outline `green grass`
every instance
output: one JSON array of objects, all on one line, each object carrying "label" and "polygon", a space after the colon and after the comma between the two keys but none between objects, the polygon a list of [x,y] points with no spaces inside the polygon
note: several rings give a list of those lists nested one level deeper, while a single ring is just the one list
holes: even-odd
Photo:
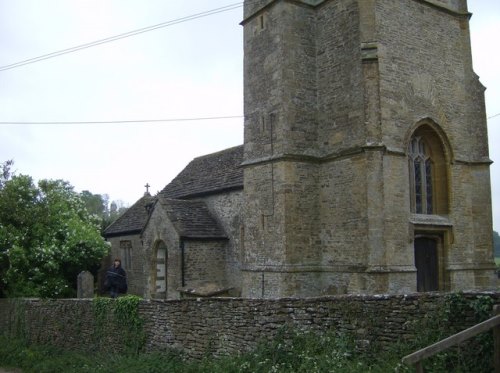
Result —
[{"label": "green grass", "polygon": [[[291,332],[278,337],[273,341],[259,345],[257,349],[249,353],[219,358],[207,358],[197,361],[188,361],[178,352],[160,352],[148,354],[143,353],[126,355],[122,354],[93,354],[63,350],[46,346],[28,346],[20,340],[10,340],[0,336],[0,368],[20,368],[25,373],[35,372],[40,373],[48,373],[67,372],[71,373],[138,372],[152,373],[159,372],[213,373],[294,372],[338,372],[342,373],[359,372],[385,373],[390,372],[413,372],[414,370],[399,363],[402,357],[415,350],[415,345],[394,345],[390,351],[379,353],[360,352],[351,338],[330,333],[320,336],[316,334]],[[463,350],[456,353],[452,352],[425,363],[426,372],[470,372],[469,366],[463,364]],[[474,370],[480,372],[489,370]]]},{"label": "green grass", "polygon": [[[271,342],[261,345],[253,352],[240,355],[220,358],[207,358],[197,361],[187,361],[178,353],[174,352],[128,355],[90,354],[68,351],[46,346],[27,346],[20,340],[8,340],[4,337],[0,337],[0,367],[9,368],[21,368],[24,373],[35,372],[39,373],[48,372],[52,373],[63,372],[91,372],[95,373],[106,372],[182,372],[191,373],[272,372],[385,372],[392,371],[399,366],[399,356],[385,356],[378,359],[359,353],[350,339],[329,334],[321,336],[306,333],[293,335],[291,341],[281,336]],[[408,369],[398,369],[403,372]]]}]

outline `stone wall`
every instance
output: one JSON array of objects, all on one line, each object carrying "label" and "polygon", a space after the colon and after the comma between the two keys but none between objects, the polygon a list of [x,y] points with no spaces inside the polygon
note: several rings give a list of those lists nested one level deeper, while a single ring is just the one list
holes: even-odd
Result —
[{"label": "stone wall", "polygon": [[228,237],[227,247],[224,266],[225,273],[223,277],[229,286],[234,289],[234,296],[241,296],[241,244],[242,231],[241,212],[243,205],[243,192],[240,190],[219,194],[209,195],[202,198],[213,215],[216,216],[218,221],[222,226]]},{"label": "stone wall", "polygon": [[189,287],[196,287],[205,283],[214,283],[222,287],[227,287],[231,285],[226,282],[225,269],[227,245],[227,241],[223,240],[186,240],[184,250],[184,286]]},{"label": "stone wall", "polygon": [[[192,357],[199,357],[209,354],[216,356],[250,350],[260,341],[272,339],[283,326],[299,329],[321,332],[329,330],[351,333],[366,346],[375,343],[386,345],[390,343],[415,337],[412,325],[440,308],[445,301],[447,294],[430,293],[405,295],[351,295],[314,298],[262,299],[220,298],[173,300],[143,300],[139,305],[139,314],[145,320],[146,351],[174,348],[182,350]],[[96,336],[100,336],[102,342],[102,331],[97,330],[91,299],[43,300],[34,299],[18,300],[0,299],[0,334],[14,334],[24,331],[29,341],[91,351],[96,349]],[[480,296],[491,297],[496,304],[500,303],[500,292],[492,293],[464,293],[463,297],[470,301]],[[459,328],[464,329],[474,323],[473,314],[459,317]],[[104,346],[111,351],[116,351],[121,341],[111,341]]]}]

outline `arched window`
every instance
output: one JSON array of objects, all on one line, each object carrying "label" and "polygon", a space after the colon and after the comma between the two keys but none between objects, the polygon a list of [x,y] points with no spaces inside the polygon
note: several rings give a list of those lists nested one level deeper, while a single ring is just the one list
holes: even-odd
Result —
[{"label": "arched window", "polygon": [[414,212],[420,214],[433,214],[433,188],[432,177],[433,165],[425,139],[419,136],[415,136],[411,139],[409,156],[410,158],[410,179],[413,191],[412,202],[413,202]]},{"label": "arched window", "polygon": [[448,170],[445,151],[441,139],[436,132],[431,126],[424,124],[417,128],[410,140],[408,152],[409,163],[411,212],[418,214],[448,214]]}]

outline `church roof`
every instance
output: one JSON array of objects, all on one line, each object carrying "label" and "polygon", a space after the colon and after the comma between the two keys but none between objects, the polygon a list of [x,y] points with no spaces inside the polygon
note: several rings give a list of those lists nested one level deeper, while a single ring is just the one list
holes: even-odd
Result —
[{"label": "church roof", "polygon": [[199,238],[226,238],[225,234],[210,214],[203,202],[175,201],[174,199],[189,198],[243,188],[243,171],[240,165],[243,159],[243,145],[198,157],[192,160],[156,197],[152,197],[148,194],[141,198],[113,223],[104,230],[104,237],[110,237],[124,235],[139,234],[146,225],[149,215],[147,205],[151,205],[157,198],[168,212],[169,218],[174,224],[182,237]]},{"label": "church roof", "polygon": [[147,207],[149,205],[153,202],[154,198],[148,193],[147,193],[128,209],[114,222],[107,227],[104,232],[104,237],[109,237],[121,235],[139,234],[146,224],[149,214]]},{"label": "church roof", "polygon": [[157,202],[162,206],[173,225],[181,238],[202,239],[225,239],[227,237],[223,230],[210,213],[206,205],[203,201],[195,200],[183,200],[166,198],[160,195]]},{"label": "church roof", "polygon": [[159,194],[168,198],[187,198],[243,188],[243,171],[240,165],[243,159],[243,145],[242,145],[193,159]]}]

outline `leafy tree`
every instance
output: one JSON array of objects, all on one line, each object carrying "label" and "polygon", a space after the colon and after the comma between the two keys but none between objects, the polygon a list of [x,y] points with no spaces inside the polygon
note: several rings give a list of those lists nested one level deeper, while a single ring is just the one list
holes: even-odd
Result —
[{"label": "leafy tree", "polygon": [[100,235],[99,219],[88,212],[82,199],[69,183],[61,180],[42,180],[36,186],[30,176],[20,175],[5,181],[0,189],[0,265],[0,295],[15,296],[63,297],[75,295],[77,274],[83,270],[96,271],[102,258],[107,254],[108,245]]},{"label": "leafy tree", "polygon": [[494,251],[494,256],[500,258],[500,236],[497,231],[493,231],[493,235]]},{"label": "leafy tree", "polygon": [[106,194],[93,194],[87,190],[81,192],[80,196],[84,202],[88,212],[96,216],[100,219],[101,223],[101,231],[102,231],[113,222],[122,214],[127,210],[127,208],[122,201],[115,201],[109,202],[109,196]]},{"label": "leafy tree", "polygon": [[12,173],[10,169],[13,164],[13,160],[8,160],[4,162],[3,162],[1,166],[0,167],[0,189],[2,188],[6,181],[8,181],[12,175]]},{"label": "leafy tree", "polygon": [[81,198],[84,202],[88,212],[97,216],[102,217],[108,213],[108,209],[107,205],[108,203],[107,199],[108,199],[107,195],[93,194],[89,191],[85,190],[80,193]]},{"label": "leafy tree", "polygon": [[109,226],[112,223],[120,217],[128,208],[122,200],[115,200],[117,201],[112,201],[110,205],[108,219],[107,219],[105,227]]}]

